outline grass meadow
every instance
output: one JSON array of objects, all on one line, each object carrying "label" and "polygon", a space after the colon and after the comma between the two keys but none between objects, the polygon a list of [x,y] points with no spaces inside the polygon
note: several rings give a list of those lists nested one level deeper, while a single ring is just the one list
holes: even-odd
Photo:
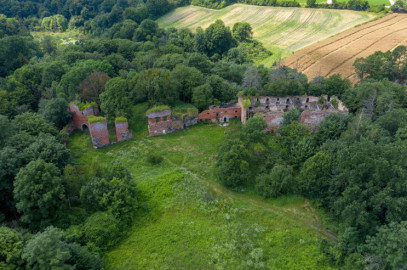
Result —
[{"label": "grass meadow", "polygon": [[[136,117],[130,123],[134,136],[132,140],[99,149],[93,149],[89,134],[76,131],[68,145],[74,156],[76,163],[84,169],[117,160],[129,169],[138,185],[139,193],[139,205],[133,226],[125,234],[124,240],[113,249],[104,254],[110,269],[334,269],[325,254],[320,251],[317,243],[322,239],[334,240],[337,238],[321,225],[321,216],[304,198],[296,196],[287,196],[272,200],[265,200],[247,191],[234,192],[225,188],[214,179],[214,164],[220,143],[228,131],[238,130],[241,126],[239,121],[232,122],[228,127],[220,127],[215,124],[199,124],[188,129],[164,136],[147,137],[147,119],[143,116],[148,107],[144,104],[135,106]],[[149,153],[161,154],[163,162],[157,165],[152,165],[145,160]]]},{"label": "grass meadow", "polygon": [[205,28],[220,18],[227,25],[232,27],[235,22],[247,22],[251,24],[254,34],[254,38],[263,43],[264,47],[270,50],[273,54],[272,56],[256,63],[271,66],[276,60],[286,57],[294,52],[311,44],[373,19],[377,15],[361,12],[346,10],[312,9],[298,8],[264,7],[240,4],[235,4],[219,10],[215,10],[194,6],[190,6],[178,8],[170,12],[157,20],[159,26],[165,28],[170,27],[195,29],[199,26]]}]

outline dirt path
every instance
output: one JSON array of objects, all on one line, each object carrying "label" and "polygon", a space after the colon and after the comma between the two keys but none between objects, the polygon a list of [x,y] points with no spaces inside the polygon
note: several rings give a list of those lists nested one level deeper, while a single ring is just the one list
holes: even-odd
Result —
[{"label": "dirt path", "polygon": [[391,14],[382,18],[347,31],[328,39],[305,48],[297,52],[282,62],[284,64],[297,69],[306,74],[310,80],[318,75],[327,76],[337,73],[356,82],[357,80],[353,66],[355,59],[361,57],[365,57],[377,51],[385,51],[394,49],[397,45],[407,45],[407,14]]}]

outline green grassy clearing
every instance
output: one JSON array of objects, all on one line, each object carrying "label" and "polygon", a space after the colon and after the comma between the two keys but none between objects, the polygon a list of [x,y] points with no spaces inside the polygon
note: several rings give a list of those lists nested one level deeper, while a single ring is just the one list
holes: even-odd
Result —
[{"label": "green grassy clearing", "polygon": [[[317,245],[320,238],[336,239],[333,235],[322,226],[318,213],[304,197],[288,196],[266,201],[250,192],[236,192],[226,189],[215,180],[213,168],[218,148],[227,130],[237,130],[241,125],[237,120],[225,128],[212,124],[200,124],[183,131],[159,137],[147,137],[146,119],[143,115],[147,108],[146,104],[135,107],[136,117],[129,123],[133,130],[134,139],[97,150],[93,149],[89,135],[82,132],[75,132],[68,146],[71,150],[78,165],[89,169],[92,164],[101,164],[116,160],[123,164],[131,171],[140,191],[140,206],[134,224],[120,244],[105,255],[111,269],[333,269],[325,255],[321,253]],[[145,157],[150,152],[159,153],[165,158],[162,164],[153,166],[146,162]]]},{"label": "green grassy clearing", "polygon": [[68,30],[70,31],[62,32],[48,32],[42,31],[44,32],[36,31],[32,31],[31,34],[34,38],[40,41],[45,37],[48,36],[52,38],[58,45],[65,45],[74,44],[75,42],[85,38],[84,34],[78,31],[72,30]]},{"label": "green grassy clearing", "polygon": [[157,21],[160,26],[165,28],[170,27],[195,29],[199,26],[205,28],[218,19],[224,21],[226,25],[231,26],[237,22],[247,22],[251,24],[254,34],[254,38],[262,42],[265,47],[274,53],[271,57],[260,61],[255,64],[263,64],[270,67],[278,58],[284,58],[293,52],[305,47],[311,44],[324,39],[360,24],[367,22],[376,17],[376,15],[367,13],[344,10],[311,9],[295,8],[265,7],[239,4],[235,4],[220,10],[215,10],[194,6],[190,6],[178,8],[158,19]]}]

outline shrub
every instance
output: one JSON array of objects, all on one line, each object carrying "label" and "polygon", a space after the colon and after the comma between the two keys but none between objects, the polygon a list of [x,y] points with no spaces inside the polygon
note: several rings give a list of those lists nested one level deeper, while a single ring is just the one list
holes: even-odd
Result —
[{"label": "shrub", "polygon": [[261,174],[256,177],[256,189],[260,195],[266,198],[275,197],[280,195],[287,194],[292,191],[293,181],[293,175],[292,177],[293,169],[291,166],[279,164],[276,164],[273,168],[269,174],[265,173]]},{"label": "shrub", "polygon": [[91,242],[95,245],[101,250],[105,250],[115,245],[118,241],[121,229],[120,230],[119,222],[113,215],[107,212],[96,212],[87,219],[84,225],[84,234],[86,242]]},{"label": "shrub", "polygon": [[170,108],[170,106],[166,105],[159,105],[155,106],[149,109],[146,113],[147,115],[153,112],[160,112],[164,110],[169,110]]},{"label": "shrub", "polygon": [[156,165],[160,164],[163,160],[163,158],[160,154],[154,153],[149,153],[147,156],[147,162],[151,164],[152,165]]}]

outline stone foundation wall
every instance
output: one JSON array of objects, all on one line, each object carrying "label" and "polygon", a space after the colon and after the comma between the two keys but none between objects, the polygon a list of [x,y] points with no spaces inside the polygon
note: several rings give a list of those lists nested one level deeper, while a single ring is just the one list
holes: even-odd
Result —
[{"label": "stone foundation wall", "polygon": [[157,117],[149,117],[148,120],[148,131],[150,136],[154,136],[166,134],[170,133],[173,131],[171,127],[172,127],[172,120],[169,114],[165,116]]},{"label": "stone foundation wall", "polygon": [[324,119],[328,114],[332,113],[332,111],[303,111],[301,115],[301,118],[300,122],[306,125],[311,129],[314,131],[318,128],[319,125]]},{"label": "stone foundation wall", "polygon": [[265,114],[265,119],[267,123],[267,131],[274,131],[278,129],[279,128],[284,116],[284,112],[270,112]]},{"label": "stone foundation wall", "polygon": [[279,128],[284,116],[284,113],[293,108],[296,108],[302,111],[300,122],[306,125],[310,128],[315,131],[319,125],[328,114],[336,112],[339,113],[348,113],[348,109],[344,105],[336,96],[328,97],[327,94],[319,97],[311,96],[298,96],[276,97],[263,96],[259,97],[250,97],[250,106],[245,110],[243,106],[243,98],[239,98],[238,104],[241,109],[241,118],[242,124],[245,124],[248,119],[256,115],[263,116],[268,124],[267,129],[269,131],[273,131]]},{"label": "stone foundation wall", "polygon": [[100,122],[90,123],[90,132],[92,140],[92,142],[95,148],[99,148],[110,144],[108,131],[106,118],[104,122]]},{"label": "stone foundation wall", "polygon": [[194,125],[198,123],[198,115],[194,116],[184,116],[183,121],[184,126],[186,127]]},{"label": "stone foundation wall", "polygon": [[171,130],[174,131],[185,129],[187,127],[194,125],[198,123],[198,116],[184,116],[182,117],[172,117]]},{"label": "stone foundation wall", "polygon": [[120,142],[124,140],[130,139],[132,138],[132,134],[130,130],[129,132],[128,126],[128,122],[126,121],[120,121],[115,123],[115,127],[116,133],[117,142]]}]

